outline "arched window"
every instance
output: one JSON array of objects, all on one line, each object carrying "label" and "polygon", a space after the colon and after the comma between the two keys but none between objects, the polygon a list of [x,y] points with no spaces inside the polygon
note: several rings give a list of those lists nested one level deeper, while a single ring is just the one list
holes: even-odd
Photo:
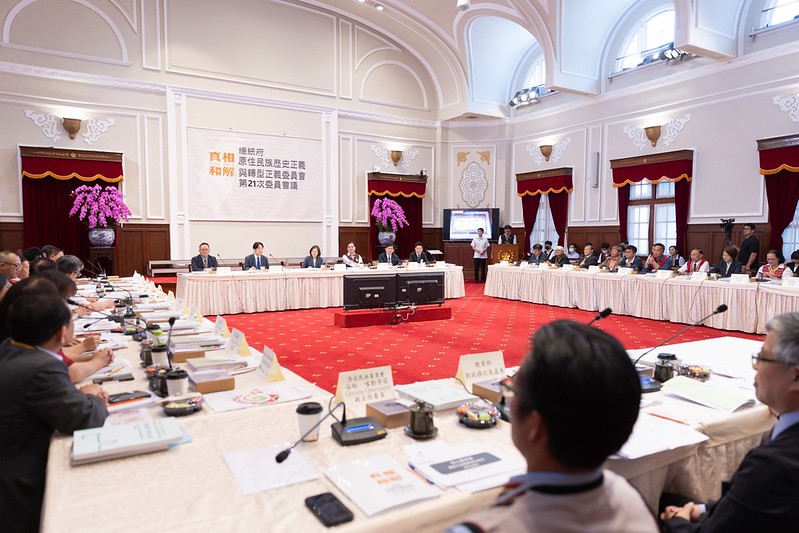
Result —
[{"label": "arched window", "polygon": [[524,87],[537,87],[545,83],[545,63],[543,53],[533,64],[528,78]]},{"label": "arched window", "polygon": [[551,210],[549,206],[549,194],[540,194],[539,208],[537,212],[535,222],[530,234],[530,248],[532,251],[532,246],[537,243],[543,244],[545,241],[549,240],[557,245],[559,236],[555,228]]},{"label": "arched window", "polygon": [[654,14],[647,18],[643,22],[630,36],[621,50],[617,68],[618,72],[636,67],[649,62],[653,54],[657,60],[661,49],[674,42],[674,25],[675,13],[674,9],[667,9]]},{"label": "arched window", "polygon": [[799,0],[773,0],[768,3],[763,11],[763,17],[762,26],[767,27],[786,22],[799,18]]}]

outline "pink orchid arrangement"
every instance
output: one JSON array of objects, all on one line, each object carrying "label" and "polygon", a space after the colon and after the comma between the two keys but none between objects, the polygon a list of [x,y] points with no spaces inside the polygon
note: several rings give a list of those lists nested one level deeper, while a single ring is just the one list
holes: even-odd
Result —
[{"label": "pink orchid arrangement", "polygon": [[73,206],[69,213],[69,217],[78,214],[80,220],[88,224],[89,229],[104,228],[112,228],[128,220],[132,213],[124,202],[124,196],[115,186],[109,185],[104,187],[98,184],[93,186],[84,185],[77,188],[70,193],[74,197]]},{"label": "pink orchid arrangement", "polygon": [[392,231],[396,233],[401,228],[409,225],[402,208],[397,202],[388,198],[381,198],[376,200],[370,215],[375,216],[377,229],[382,232]]}]

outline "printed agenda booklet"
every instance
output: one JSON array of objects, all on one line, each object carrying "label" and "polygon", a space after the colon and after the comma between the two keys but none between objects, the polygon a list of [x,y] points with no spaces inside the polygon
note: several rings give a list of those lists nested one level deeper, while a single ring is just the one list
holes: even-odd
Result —
[{"label": "printed agenda booklet", "polygon": [[379,455],[374,457],[352,461],[330,468],[325,475],[353,502],[358,506],[365,515],[370,517],[378,513],[413,502],[440,497],[440,491],[425,482],[387,455]]},{"label": "printed agenda booklet", "polygon": [[172,444],[184,440],[184,434],[180,426],[174,418],[164,418],[129,424],[117,425],[74,431],[71,461],[73,466],[109,459],[117,458],[165,450]]}]

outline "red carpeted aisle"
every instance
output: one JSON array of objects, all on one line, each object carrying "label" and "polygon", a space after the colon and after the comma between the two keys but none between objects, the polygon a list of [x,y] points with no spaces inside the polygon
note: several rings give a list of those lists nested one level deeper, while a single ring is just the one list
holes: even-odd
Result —
[{"label": "red carpeted aisle", "polygon": [[[452,320],[383,325],[344,329],[333,325],[333,314],[336,308],[235,315],[226,316],[228,324],[244,332],[250,344],[259,349],[266,344],[277,353],[281,364],[328,391],[334,392],[339,372],[376,366],[392,365],[395,383],[406,383],[421,380],[454,376],[459,356],[464,354],[503,350],[507,366],[517,365],[528,351],[530,336],[539,327],[560,318],[586,323],[597,313],[486,297],[482,295],[484,285],[466,281],[466,298],[446,301],[452,308]],[[653,345],[682,329],[686,325],[612,315],[595,325],[618,338],[626,348],[639,348]],[[697,327],[672,342],[685,342],[725,336],[732,336],[762,340],[762,336]]]}]

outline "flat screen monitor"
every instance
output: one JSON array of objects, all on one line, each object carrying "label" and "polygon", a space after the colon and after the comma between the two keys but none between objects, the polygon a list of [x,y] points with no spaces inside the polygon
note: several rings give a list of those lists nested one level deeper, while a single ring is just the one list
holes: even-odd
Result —
[{"label": "flat screen monitor", "polygon": [[396,274],[386,275],[344,275],[344,310],[376,308],[396,305]]},{"label": "flat screen monitor", "polygon": [[494,240],[498,238],[499,232],[499,208],[486,208],[482,209],[443,209],[443,219],[444,241],[470,241],[477,236],[477,228],[484,228],[484,237],[490,240]]},{"label": "flat screen monitor", "polygon": [[397,302],[400,304],[412,304],[416,305],[431,304],[443,304],[444,300],[444,272],[406,272],[408,273],[397,273]]}]

